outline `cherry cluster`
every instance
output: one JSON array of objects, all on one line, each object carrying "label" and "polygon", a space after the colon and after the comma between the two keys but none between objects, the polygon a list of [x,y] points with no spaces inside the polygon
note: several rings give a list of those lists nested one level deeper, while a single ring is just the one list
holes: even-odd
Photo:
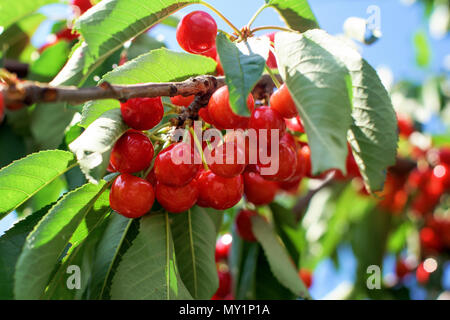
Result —
[{"label": "cherry cluster", "polygon": [[229,234],[224,234],[218,238],[216,243],[215,254],[216,266],[218,274],[219,282],[219,286],[216,292],[210,300],[234,300],[232,292],[232,278],[228,262],[231,247],[232,243],[232,236]]}]

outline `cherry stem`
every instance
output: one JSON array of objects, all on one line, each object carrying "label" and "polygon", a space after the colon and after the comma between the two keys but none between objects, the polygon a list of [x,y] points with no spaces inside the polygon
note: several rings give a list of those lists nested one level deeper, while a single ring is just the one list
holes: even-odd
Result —
[{"label": "cherry stem", "polygon": [[277,30],[291,32],[298,32],[294,30],[289,28],[277,26],[260,26],[262,27],[257,27],[251,30],[251,34],[252,33],[263,30]]},{"label": "cherry stem", "polygon": [[209,170],[208,166],[205,159],[204,152],[203,153],[202,145],[198,139],[193,128],[191,127],[190,126],[189,130],[193,137],[194,141],[194,142],[196,146],[199,150],[202,160],[203,165],[205,170]]},{"label": "cherry stem", "polygon": [[174,110],[177,110],[178,108],[179,107],[171,103],[165,102],[163,102],[163,105]]},{"label": "cherry stem", "polygon": [[259,8],[255,13],[248,23],[247,26],[247,27],[249,30],[251,26],[254,22],[258,16],[265,8],[269,7],[269,5],[265,4]]},{"label": "cherry stem", "polygon": [[279,89],[281,85],[277,78],[271,69],[267,64],[266,62],[265,69],[268,73],[274,83],[277,88],[278,89]]},{"label": "cherry stem", "polygon": [[215,13],[231,27],[240,37],[242,36],[241,31],[230,21],[218,10],[214,7],[208,3],[204,1],[199,1],[199,4],[203,5],[211,10]]},{"label": "cherry stem", "polygon": [[156,132],[157,132],[162,129],[165,128],[169,127],[171,126],[170,122],[165,122],[167,123],[162,123],[156,126],[150,130],[148,130],[148,134],[152,135]]}]

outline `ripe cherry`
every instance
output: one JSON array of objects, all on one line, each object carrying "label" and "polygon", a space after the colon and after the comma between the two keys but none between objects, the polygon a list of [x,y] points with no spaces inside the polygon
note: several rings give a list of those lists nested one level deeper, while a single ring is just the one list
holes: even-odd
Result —
[{"label": "ripe cherry", "polygon": [[138,131],[133,130],[129,130],[123,134],[113,147],[110,160],[112,168],[121,173],[134,173],[143,170],[149,166],[153,158],[154,150],[153,145],[146,135]]},{"label": "ripe cherry", "polygon": [[214,19],[207,13],[203,11],[194,11],[183,17],[176,30],[176,38],[179,44],[185,51],[196,54],[202,53],[210,49],[214,46],[217,33],[217,25]]},{"label": "ripe cherry", "polygon": [[231,275],[229,271],[227,269],[226,271],[218,270],[219,286],[217,291],[214,296],[218,297],[223,299],[226,296],[230,293],[231,289]]},{"label": "ripe cherry", "polygon": [[92,7],[92,4],[90,0],[72,0],[72,5],[77,7],[80,9],[80,13],[82,14]]},{"label": "ripe cherry", "polygon": [[[276,69],[277,67],[277,61],[275,56],[272,51],[271,49],[269,52],[269,56],[267,60],[267,66],[272,69]],[[267,35],[269,38],[271,42],[271,46],[272,48],[274,47],[275,35],[276,34],[275,32]]]},{"label": "ripe cherry", "polygon": [[200,167],[200,163],[198,163],[198,156],[190,145],[184,142],[180,142],[171,145],[160,152],[156,158],[154,167],[156,179],[165,185],[174,186],[178,186],[178,187],[186,185],[194,179]]},{"label": "ripe cherry", "polygon": [[[246,129],[250,118],[238,115],[233,112],[229,103],[229,92],[227,86],[223,86],[214,92],[210,99],[208,106],[208,112],[210,116],[214,123],[225,129],[235,129],[239,128]],[[247,100],[247,106],[250,111],[253,111],[254,107],[254,100],[252,95],[250,94]]]},{"label": "ripe cherry", "polygon": [[130,99],[124,103],[121,103],[121,111],[123,119],[127,125],[137,130],[148,130],[156,126],[162,119],[164,115],[164,110],[161,98],[157,97],[158,98],[138,98]]},{"label": "ripe cherry", "polygon": [[198,197],[197,181],[193,180],[185,186],[179,187],[173,187],[165,185],[158,181],[156,185],[156,198],[161,205],[168,211],[174,213],[178,213],[186,211],[195,205]]},{"label": "ripe cherry", "polygon": [[220,236],[216,243],[215,254],[215,258],[216,262],[218,261],[225,260],[225,262],[228,258],[232,243],[232,236],[229,234],[225,234],[221,236]]},{"label": "ripe cherry", "polygon": [[[272,136],[276,141],[277,133],[279,142],[285,133],[286,129],[286,125],[284,119],[278,112],[271,108],[267,106],[263,106],[253,110],[248,125],[249,129],[254,129],[257,133],[258,145],[260,148],[263,147],[270,146],[272,142]],[[262,129],[266,129],[266,132],[260,131]]]},{"label": "ripe cherry", "polygon": [[292,118],[298,115],[298,112],[295,104],[293,100],[286,84],[282,84],[278,90],[271,95],[270,100],[270,107],[275,110],[281,115],[285,118]]},{"label": "ripe cherry", "polygon": [[294,132],[305,133],[305,130],[302,122],[299,116],[297,116],[290,119],[285,119],[286,127],[290,130]]},{"label": "ripe cherry", "polygon": [[420,238],[421,244],[425,251],[428,252],[440,252],[442,249],[443,245],[441,240],[435,230],[429,227],[425,227],[420,230]]},{"label": "ripe cherry", "polygon": [[[271,157],[269,163],[259,163],[257,167],[260,174],[266,179],[279,182],[286,181],[290,180],[294,175],[297,171],[297,165],[298,159],[297,154],[294,148],[289,144],[284,142],[280,142],[279,147],[279,152]],[[273,173],[265,173],[270,167],[273,170],[277,170]]]},{"label": "ripe cherry", "polygon": [[440,163],[450,165],[450,147],[442,147],[438,152],[438,156]]},{"label": "ripe cherry", "polygon": [[198,205],[206,207],[210,207],[217,210],[225,210],[234,206],[239,202],[243,195],[243,179],[241,175],[231,178],[225,178],[215,174],[210,170],[200,172],[197,179],[198,183],[199,195]]},{"label": "ripe cherry", "polygon": [[299,270],[299,276],[307,288],[310,288],[312,285],[313,279],[311,271],[308,270],[303,268]]},{"label": "ripe cherry", "polygon": [[405,277],[405,276],[411,272],[411,270],[407,263],[402,259],[398,259],[395,267],[396,275],[400,281],[401,280]]},{"label": "ripe cherry", "polygon": [[188,107],[194,100],[195,98],[195,95],[188,96],[184,97],[186,96],[176,95],[178,96],[170,97],[170,99],[173,105]]},{"label": "ripe cherry", "polygon": [[75,31],[75,33],[73,29],[68,28],[64,28],[56,34],[56,38],[59,40],[66,40],[70,42],[75,40],[79,38],[80,34]]},{"label": "ripe cherry", "polygon": [[253,242],[257,241],[252,229],[252,223],[251,218],[258,215],[258,213],[254,211],[250,210],[241,210],[238,214],[235,221],[237,233],[243,239],[249,242]]},{"label": "ripe cherry", "polygon": [[430,275],[430,273],[425,269],[424,264],[422,261],[417,268],[416,273],[416,278],[419,284],[425,284],[428,282]]},{"label": "ripe cherry", "polygon": [[205,153],[206,157],[206,161],[209,167],[213,173],[222,177],[228,178],[232,178],[239,175],[244,171],[245,167],[245,150],[241,148],[236,144],[232,142],[222,143],[217,146],[210,152]]},{"label": "ripe cherry", "polygon": [[110,204],[111,208],[120,214],[128,218],[137,218],[142,216],[149,212],[154,202],[155,196],[153,187],[149,182],[145,180],[126,173],[125,173],[118,176],[112,184],[110,195]]},{"label": "ripe cherry", "polygon": [[415,131],[413,122],[409,116],[402,114],[397,114],[397,118],[399,131],[399,134],[404,137],[407,138]]},{"label": "ripe cherry", "polygon": [[311,154],[310,147],[307,145],[305,145],[301,147],[300,151],[303,157],[304,161],[304,175],[311,178],[312,177],[312,173]]},{"label": "ripe cherry", "polygon": [[250,172],[246,172],[243,174],[244,180],[244,193],[247,200],[255,205],[265,205],[271,203],[275,197],[278,190],[278,186],[276,182],[267,180],[265,179],[257,173]]}]

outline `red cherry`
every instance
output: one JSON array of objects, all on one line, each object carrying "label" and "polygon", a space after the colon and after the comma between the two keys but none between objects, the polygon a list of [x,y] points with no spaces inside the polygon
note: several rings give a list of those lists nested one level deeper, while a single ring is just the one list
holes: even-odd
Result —
[{"label": "red cherry", "polygon": [[[272,69],[276,69],[277,67],[277,61],[275,56],[272,51],[269,51],[269,56],[267,60],[267,66]],[[271,42],[271,46],[273,49],[274,45],[273,44],[275,40],[275,34],[276,34],[275,32],[267,35],[269,38]]]},{"label": "red cherry", "polygon": [[231,289],[231,275],[229,271],[222,271],[218,270],[219,283],[219,287],[217,291],[214,296],[218,297],[223,299],[226,296],[230,293]]},{"label": "red cherry", "polygon": [[278,182],[278,184],[279,188],[291,194],[296,194],[300,185],[302,178],[301,178],[297,180],[293,180],[291,179],[288,181],[282,182]]},{"label": "red cherry", "polygon": [[440,150],[439,148],[438,155],[440,163],[444,163],[445,164],[450,165],[450,147],[442,147]]},{"label": "red cherry", "polygon": [[150,182],[155,189],[157,181],[154,169],[154,166],[148,174],[147,173],[146,180]]},{"label": "red cherry", "polygon": [[285,119],[285,122],[288,129],[294,132],[305,133],[305,130],[301,120],[299,116],[297,116],[290,119]]},{"label": "red cherry", "polygon": [[200,167],[200,163],[197,164],[199,156],[194,151],[188,143],[180,142],[171,145],[160,152],[156,158],[154,167],[156,179],[165,185],[174,186],[178,186],[178,187],[186,185],[194,179]]},{"label": "red cherry", "polygon": [[122,116],[126,124],[133,128],[137,130],[148,130],[156,126],[162,119],[164,115],[164,110],[161,98],[157,97],[158,98],[138,98],[130,99],[124,103],[121,103],[121,110]]},{"label": "red cherry", "polygon": [[310,288],[312,285],[313,280],[311,271],[302,268],[302,269],[299,270],[299,276],[307,288]]},{"label": "red cherry", "polygon": [[293,100],[286,84],[282,84],[278,90],[271,95],[270,100],[270,107],[275,110],[281,115],[285,118],[292,118],[298,115],[298,112],[295,104]]},{"label": "red cherry", "polygon": [[401,259],[399,259],[398,261],[397,259],[395,270],[396,270],[396,274],[399,280],[402,280],[405,276],[411,272],[410,268],[409,267],[405,261]]},{"label": "red cherry", "polygon": [[243,239],[249,242],[253,242],[257,241],[252,229],[252,223],[251,218],[258,215],[258,213],[254,211],[248,210],[241,210],[238,214],[235,222],[238,235]]},{"label": "red cherry", "polygon": [[247,200],[255,205],[265,205],[271,203],[275,197],[278,190],[278,186],[276,182],[270,181],[265,179],[257,173],[250,172],[246,172],[243,174],[244,180],[244,193]]},{"label": "red cherry", "polygon": [[181,187],[173,187],[165,185],[157,181],[156,188],[156,198],[161,205],[168,211],[174,213],[178,213],[186,211],[195,205],[198,197],[197,181],[193,180],[188,184]]},{"label": "red cherry", "polygon": [[227,178],[232,178],[239,175],[244,171],[245,167],[245,150],[239,147],[234,142],[229,142],[220,144],[209,153],[206,153],[206,161],[211,171],[217,175]]},{"label": "red cherry", "polygon": [[443,246],[441,241],[435,230],[429,227],[425,227],[421,229],[420,234],[420,239],[422,247],[428,252],[439,252],[441,251]]},{"label": "red cherry", "polygon": [[195,97],[195,95],[187,96],[187,97],[179,95],[169,98],[174,105],[187,107],[194,101]]},{"label": "red cherry", "polygon": [[228,258],[232,243],[232,238],[230,234],[225,234],[220,237],[219,238],[216,243],[215,254],[215,259],[216,261],[227,260]]},{"label": "red cherry", "polygon": [[68,28],[64,28],[56,34],[56,38],[59,40],[62,40],[73,41],[79,38],[80,34],[75,31],[72,29]]},{"label": "red cherry", "polygon": [[409,116],[402,114],[397,114],[397,118],[399,131],[399,134],[404,137],[407,138],[415,131],[413,122]]},{"label": "red cherry", "polygon": [[210,170],[206,171],[202,171],[198,177],[199,198],[198,203],[199,205],[213,208],[217,210],[225,210],[234,206],[239,202],[243,195],[243,179],[241,175],[231,178],[225,178],[215,174]]},{"label": "red cherry", "polygon": [[214,46],[217,32],[217,25],[214,19],[207,13],[203,11],[194,11],[183,17],[176,30],[176,38],[179,44],[185,51],[196,54],[202,53],[210,49]]},{"label": "red cherry", "polygon": [[419,284],[425,284],[428,282],[430,275],[430,273],[424,269],[424,264],[422,261],[417,268],[416,273],[416,278]]},{"label": "red cherry", "polygon": [[224,71],[220,61],[220,58],[217,52],[215,44],[212,48],[202,53],[201,54],[201,55],[209,57],[215,60],[217,64],[216,70],[216,74],[217,76],[224,75]]},{"label": "red cherry", "polygon": [[81,14],[82,14],[92,7],[92,4],[90,0],[72,0],[72,5],[78,7],[80,10]]},{"label": "red cherry", "polygon": [[145,180],[126,173],[125,173],[118,176],[112,184],[110,195],[110,204],[111,208],[120,214],[128,218],[137,218],[142,216],[149,212],[154,202],[155,196],[153,187],[149,182]]},{"label": "red cherry", "polygon": [[[279,145],[279,152],[273,156],[273,158],[266,164],[260,163],[257,168],[262,177],[269,180],[282,182],[283,181],[289,181],[296,174],[297,170],[297,165],[298,159],[297,154],[293,147],[287,143],[281,142]],[[263,169],[266,170],[272,167],[278,168],[275,173],[268,174],[264,173]]]},{"label": "red cherry", "polygon": [[211,117],[208,111],[208,107],[204,107],[200,109],[198,113],[199,117],[205,122],[213,126],[219,130],[223,130],[223,128],[221,126],[214,122],[214,121]]},{"label": "red cherry", "polygon": [[312,177],[312,173],[311,154],[310,147],[307,145],[305,145],[301,147],[300,151],[303,157],[304,161],[304,166],[305,164],[304,171],[304,175],[307,177]]},{"label": "red cherry", "polygon": [[[285,133],[286,129],[286,125],[284,119],[278,112],[271,108],[267,106],[263,106],[253,110],[248,125],[249,129],[254,129],[257,133],[258,145],[261,149],[261,147],[270,146],[272,142],[272,137],[275,137],[278,133],[278,142],[282,138]],[[267,129],[266,133],[259,131],[263,129]]]},{"label": "red cherry", "polygon": [[[212,120],[221,127],[225,129],[235,129],[239,128],[246,129],[250,118],[238,115],[233,112],[229,103],[229,92],[227,86],[223,86],[214,92],[214,93],[210,99],[208,106],[208,112]],[[254,100],[252,95],[250,94],[247,100],[247,105],[249,110],[253,112],[254,106]]]},{"label": "red cherry", "polygon": [[140,132],[132,130],[129,130],[121,136],[121,138],[117,141],[112,150],[110,161],[112,168],[121,173],[134,173],[143,170],[149,166],[153,158],[154,152],[153,145],[146,135]]}]

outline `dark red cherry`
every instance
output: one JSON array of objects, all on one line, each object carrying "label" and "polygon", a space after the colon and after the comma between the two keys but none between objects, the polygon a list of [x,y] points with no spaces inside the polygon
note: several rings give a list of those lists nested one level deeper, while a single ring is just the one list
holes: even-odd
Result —
[{"label": "dark red cherry", "polygon": [[228,178],[232,178],[241,174],[244,170],[246,165],[245,162],[245,149],[240,148],[238,145],[232,142],[227,143],[222,143],[215,147],[210,153],[206,153],[206,161],[211,171],[216,174],[223,177]]},{"label": "dark red cherry", "polygon": [[110,161],[112,168],[121,173],[134,173],[146,169],[150,164],[153,158],[154,152],[153,145],[146,135],[138,131],[133,130],[129,130],[123,134],[119,140],[115,144],[111,153]]},{"label": "dark red cherry", "polygon": [[258,213],[254,211],[250,210],[241,210],[236,217],[235,223],[237,232],[240,237],[245,240],[250,242],[254,242],[257,241],[252,229],[252,223],[251,218],[258,215]]},{"label": "dark red cherry", "polygon": [[178,96],[170,97],[170,99],[173,105],[188,107],[194,100],[195,98],[195,95],[188,96],[184,97],[186,96],[176,95]]},{"label": "dark red cherry", "polygon": [[[274,154],[270,159],[268,163],[262,163],[258,164],[258,171],[264,178],[269,180],[282,182],[283,181],[287,181],[291,179],[297,171],[297,165],[298,159],[297,154],[295,150],[292,146],[287,143],[281,142],[279,145],[279,152]],[[273,168],[269,171],[275,171],[272,173],[267,173],[268,168]]]},{"label": "dark red cherry", "polygon": [[[246,129],[250,118],[238,115],[233,112],[229,103],[229,94],[227,86],[223,86],[214,92],[214,93],[210,99],[208,106],[208,112],[210,116],[214,123],[225,129],[235,129],[239,128]],[[250,94],[247,100],[247,106],[249,111],[253,111],[254,107],[254,100],[252,95]]]},{"label": "dark red cherry", "polygon": [[214,296],[215,296],[222,299],[230,293],[231,289],[231,275],[229,271],[228,270],[224,271],[218,270],[219,286],[217,291]]},{"label": "dark red cherry", "polygon": [[229,234],[225,234],[221,236],[220,236],[216,243],[215,254],[215,258],[216,262],[223,260],[227,261],[231,247],[232,241],[232,236]]},{"label": "dark red cherry", "polygon": [[409,116],[402,114],[397,114],[397,119],[399,131],[399,134],[404,137],[407,138],[415,131],[413,122]]},{"label": "dark red cherry", "polygon": [[161,98],[157,97],[158,98],[138,98],[130,99],[124,103],[121,103],[121,110],[122,116],[126,124],[133,128],[137,130],[148,130],[156,126],[162,119],[164,115],[164,110]]},{"label": "dark red cherry", "polygon": [[[258,144],[261,149],[272,144],[272,136],[277,142],[281,139],[285,133],[286,129],[286,125],[284,119],[278,112],[271,108],[267,106],[263,106],[253,110],[248,125],[249,129],[253,129],[257,132],[258,136]],[[262,131],[264,128],[267,132]]]},{"label": "dark red cherry", "polygon": [[214,46],[217,33],[217,25],[214,19],[207,13],[203,11],[194,11],[183,17],[176,30],[176,39],[181,47],[188,52],[196,54],[202,53],[210,49]]},{"label": "dark red cherry", "polygon": [[156,179],[164,184],[171,186],[178,186],[178,187],[186,185],[194,179],[201,165],[201,158],[194,151],[188,143],[180,142],[171,145],[160,152],[156,158],[154,167]]},{"label": "dark red cherry", "polygon": [[412,271],[411,270],[407,263],[403,260],[402,259],[398,259],[396,262],[396,266],[395,268],[396,272],[396,276],[401,280],[408,274]]},{"label": "dark red cherry", "polygon": [[209,207],[219,210],[225,210],[234,206],[239,202],[243,195],[243,179],[241,175],[231,178],[226,178],[216,175],[210,170],[206,171],[202,171],[197,179],[198,183],[199,195],[198,205]]},{"label": "dark red cherry", "polygon": [[195,205],[198,197],[197,181],[193,180],[185,186],[179,187],[173,187],[165,185],[160,182],[157,182],[156,187],[156,198],[161,205],[168,211],[174,213],[178,213],[186,211]]},{"label": "dark red cherry", "polygon": [[298,112],[295,104],[293,100],[286,84],[282,84],[278,90],[271,95],[270,100],[270,107],[278,112],[282,116],[285,118],[292,118],[298,115]]},{"label": "dark red cherry", "polygon": [[72,0],[72,5],[77,7],[80,9],[80,13],[82,14],[92,7],[92,4],[90,0]]},{"label": "dark red cherry", "polygon": [[120,214],[128,218],[137,218],[142,216],[149,212],[154,202],[155,196],[153,187],[149,182],[145,180],[126,173],[125,173],[118,176],[115,180],[112,185],[109,199],[111,208]]},{"label": "dark red cherry", "polygon": [[265,205],[271,203],[274,199],[279,188],[276,182],[267,180],[265,179],[257,173],[251,172],[246,172],[243,174],[244,180],[244,193],[247,200],[255,205]]}]

